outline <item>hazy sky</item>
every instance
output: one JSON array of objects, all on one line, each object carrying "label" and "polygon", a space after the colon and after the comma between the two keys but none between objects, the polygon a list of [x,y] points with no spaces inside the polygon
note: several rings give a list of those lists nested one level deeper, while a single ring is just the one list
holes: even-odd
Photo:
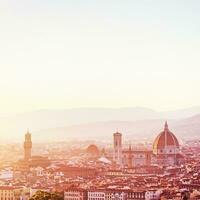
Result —
[{"label": "hazy sky", "polygon": [[86,0],[9,0],[0,0],[0,103],[0,112],[21,111],[55,108],[90,107],[117,107],[144,106],[159,110],[166,110],[200,105],[200,1],[195,0]]}]

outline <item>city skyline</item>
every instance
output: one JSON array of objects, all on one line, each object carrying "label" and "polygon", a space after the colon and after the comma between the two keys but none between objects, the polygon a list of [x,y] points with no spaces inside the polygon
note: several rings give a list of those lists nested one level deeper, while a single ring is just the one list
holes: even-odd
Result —
[{"label": "city skyline", "polygon": [[200,77],[200,1],[194,0],[66,0],[0,0],[0,146],[0,200],[200,200],[200,95],[199,91]]},{"label": "city skyline", "polygon": [[113,133],[113,137],[112,141],[101,142],[93,141],[67,141],[47,143],[35,143],[34,139],[32,149],[32,135],[28,130],[24,137],[24,145],[16,143],[14,144],[7,144],[5,149],[5,144],[0,144],[0,148],[4,147],[0,153],[1,159],[1,168],[0,172],[1,184],[0,188],[1,200],[15,200],[19,199],[28,200],[38,199],[69,200],[110,200],[114,199],[129,200],[146,200],[175,199],[180,200],[185,199],[198,200],[200,196],[199,155],[200,150],[199,146],[200,140],[187,140],[180,144],[175,132],[171,132],[167,122],[164,123],[161,133],[157,133],[152,144],[150,141],[142,145],[139,143],[129,144],[124,142],[123,134],[118,132]]},{"label": "city skyline", "polygon": [[200,36],[199,13],[200,5],[199,1],[156,1],[152,2],[146,1],[128,1],[124,2],[116,1],[70,1],[18,1],[0,1],[1,10],[0,15],[1,26],[0,37],[1,46],[0,51],[1,56],[0,65],[1,72],[0,77],[1,102],[0,113],[33,111],[43,109],[58,109],[84,107],[109,107],[113,108],[124,107],[146,107],[158,110],[170,110],[195,106],[199,106],[200,98],[197,88],[200,84],[199,73],[199,58]]}]

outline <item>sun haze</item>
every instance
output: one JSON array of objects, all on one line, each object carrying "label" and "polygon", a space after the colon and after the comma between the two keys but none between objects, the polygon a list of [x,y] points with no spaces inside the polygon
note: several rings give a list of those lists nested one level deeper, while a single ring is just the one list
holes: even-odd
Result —
[{"label": "sun haze", "polygon": [[79,0],[35,1],[11,0],[6,1],[0,0],[0,7],[0,53],[1,57],[0,62],[0,95],[1,101],[0,112],[21,112],[42,109],[82,107],[119,107],[142,106],[160,110],[166,110],[187,107],[199,104],[200,100],[199,86],[200,62],[199,57],[200,37],[200,5],[199,1],[159,1],[133,1],[129,0],[121,2],[117,0],[105,1]]}]

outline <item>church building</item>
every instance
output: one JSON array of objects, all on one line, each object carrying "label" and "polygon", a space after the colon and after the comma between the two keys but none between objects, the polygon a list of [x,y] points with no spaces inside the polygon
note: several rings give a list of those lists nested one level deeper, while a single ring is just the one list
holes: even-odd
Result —
[{"label": "church building", "polygon": [[114,133],[113,136],[114,149],[113,152],[113,161],[118,165],[123,168],[131,168],[141,166],[149,166],[153,164],[157,164],[161,166],[171,166],[179,164],[183,158],[180,152],[180,146],[178,140],[174,134],[169,130],[167,122],[165,122],[164,130],[157,136],[153,143],[153,149],[151,150],[135,150],[130,146],[126,149],[122,147],[122,134],[118,132]]},{"label": "church building", "polygon": [[113,134],[114,144],[113,160],[115,163],[123,168],[125,167],[130,168],[141,166],[147,166],[151,165],[151,159],[152,151],[150,150],[133,150],[130,145],[129,148],[122,148],[122,134],[118,132],[117,132]]},{"label": "church building", "polygon": [[155,163],[166,166],[176,165],[180,163],[183,158],[183,157],[180,152],[180,146],[178,140],[174,134],[169,130],[167,122],[165,122],[164,130],[159,134],[158,135],[154,141],[153,146],[153,154],[155,158]]}]

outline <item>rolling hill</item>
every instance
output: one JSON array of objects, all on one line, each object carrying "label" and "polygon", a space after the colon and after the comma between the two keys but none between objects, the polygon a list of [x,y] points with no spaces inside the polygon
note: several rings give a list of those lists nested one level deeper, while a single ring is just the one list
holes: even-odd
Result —
[{"label": "rolling hill", "polygon": [[94,138],[99,139],[112,138],[112,133],[117,130],[124,133],[128,137],[135,139],[150,138],[154,138],[156,134],[162,130],[164,121],[168,118],[170,129],[181,138],[185,138],[200,137],[200,115],[195,115],[200,113],[200,109],[199,107],[173,111],[167,112],[159,112],[146,108],[136,107],[138,108],[121,108],[117,109],[103,108],[83,108],[60,110],[44,110],[13,115],[0,116],[1,123],[0,132],[1,141],[8,140],[17,140],[21,141],[25,132],[26,132],[27,128],[33,133],[33,137],[37,140],[45,140],[49,139],[54,140],[61,140],[71,138]]}]

